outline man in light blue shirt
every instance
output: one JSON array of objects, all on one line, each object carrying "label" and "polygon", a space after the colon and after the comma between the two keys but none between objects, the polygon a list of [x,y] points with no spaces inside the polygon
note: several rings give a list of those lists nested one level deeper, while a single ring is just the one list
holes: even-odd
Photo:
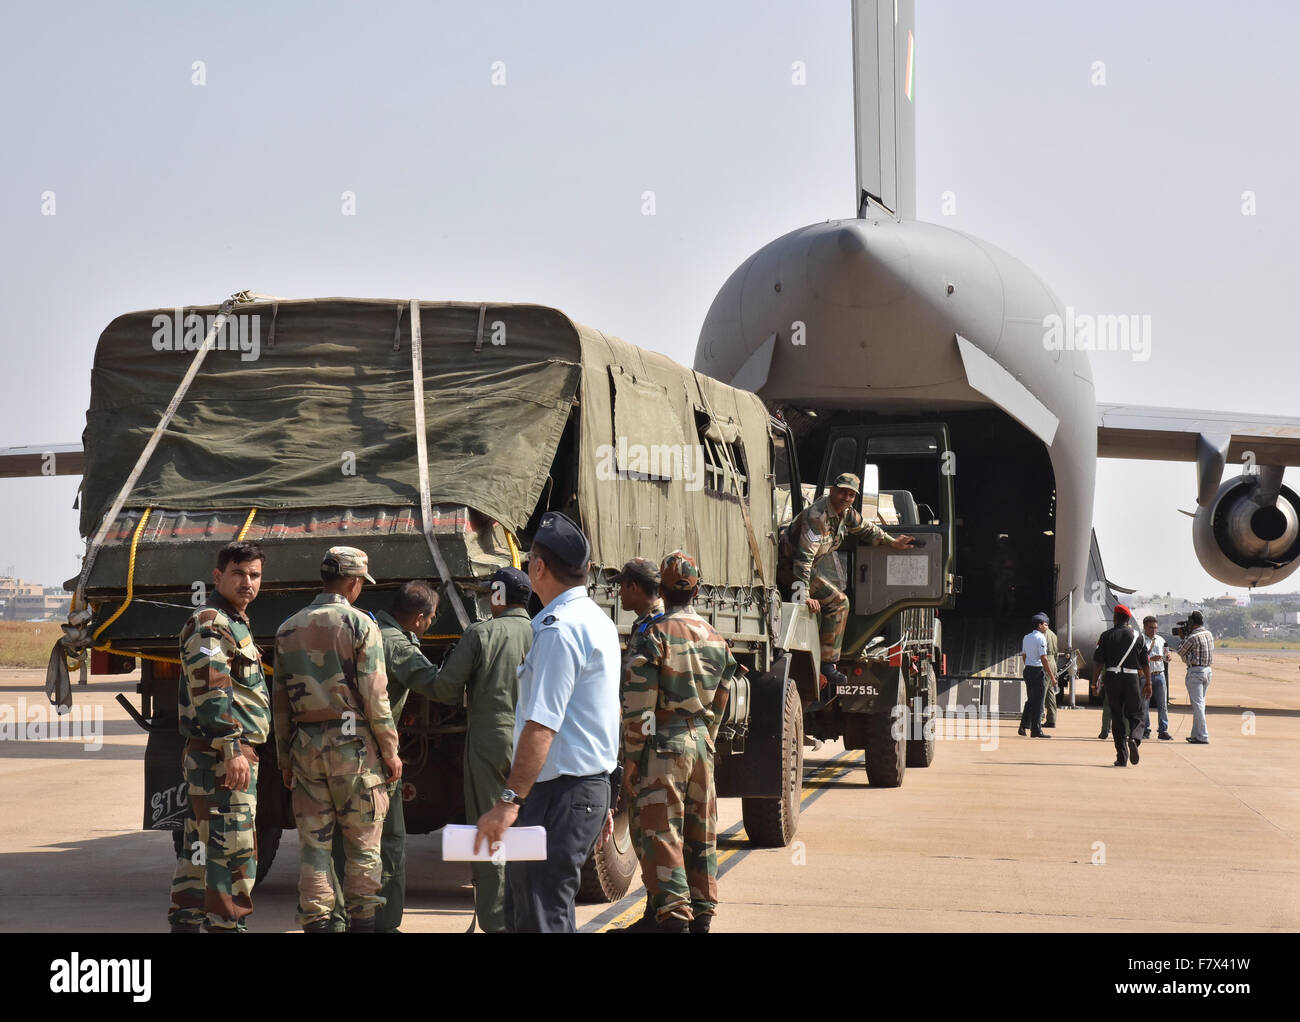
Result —
[{"label": "man in light blue shirt", "polygon": [[611,790],[609,776],[618,762],[621,713],[619,682],[621,652],[616,624],[586,594],[590,546],[579,528],[563,514],[548,511],[537,531],[527,564],[533,590],[546,605],[533,621],[534,642],[520,670],[515,729],[515,753],[506,788],[496,806],[479,818],[475,849],[485,839],[492,848],[511,825],[546,827],[547,859],[534,862],[507,862],[506,925],[513,932],[576,932],[575,904],[581,870],[605,825]]},{"label": "man in light blue shirt", "polygon": [[1028,728],[1033,738],[1051,738],[1041,728],[1046,686],[1054,680],[1053,666],[1048,655],[1048,644],[1046,636],[1049,620],[1045,613],[1038,613],[1032,617],[1032,630],[1023,637],[1022,646],[1025,657],[1025,665],[1023,676],[1026,688],[1026,698],[1018,733],[1023,736]]}]

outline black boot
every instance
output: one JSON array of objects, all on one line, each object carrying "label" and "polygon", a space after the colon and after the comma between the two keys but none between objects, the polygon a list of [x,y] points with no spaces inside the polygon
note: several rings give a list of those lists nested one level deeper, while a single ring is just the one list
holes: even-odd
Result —
[{"label": "black boot", "polygon": [[711,913],[700,916],[695,916],[689,925],[689,933],[709,933],[713,915]]},{"label": "black boot", "polygon": [[846,675],[841,672],[833,665],[823,665],[822,674],[827,678],[827,683],[824,689],[820,692],[817,700],[807,706],[807,712],[816,712],[828,706],[838,696],[838,689],[841,684],[846,684],[848,680]]},{"label": "black boot", "polygon": [[173,922],[170,925],[170,933],[199,933],[203,931],[200,923],[191,923]]},{"label": "black boot", "polygon": [[372,915],[364,917],[351,916],[349,920],[348,933],[375,933],[375,917],[372,913]]},{"label": "black boot", "polygon": [[329,933],[333,932],[332,921],[327,917],[311,923],[305,924],[302,927],[304,933]]},{"label": "black boot", "polygon": [[656,925],[653,932],[666,933],[687,933],[689,925],[688,921],[678,916],[670,916],[660,921]]}]

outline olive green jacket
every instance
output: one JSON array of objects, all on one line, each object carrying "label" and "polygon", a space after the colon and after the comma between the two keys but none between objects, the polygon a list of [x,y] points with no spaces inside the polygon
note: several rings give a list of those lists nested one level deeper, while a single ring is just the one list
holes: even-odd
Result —
[{"label": "olive green jacket", "polygon": [[398,720],[409,692],[413,691],[427,698],[434,698],[434,684],[439,670],[424,656],[417,636],[405,630],[390,613],[380,610],[374,616],[380,628],[388,677],[388,695],[394,721]]},{"label": "olive green jacket", "polygon": [[467,695],[469,721],[496,724],[508,721],[513,729],[518,686],[518,669],[531,647],[533,635],[531,621],[524,607],[510,606],[497,617],[473,623],[467,629],[437,675],[431,698],[444,703],[459,704],[463,693]]}]

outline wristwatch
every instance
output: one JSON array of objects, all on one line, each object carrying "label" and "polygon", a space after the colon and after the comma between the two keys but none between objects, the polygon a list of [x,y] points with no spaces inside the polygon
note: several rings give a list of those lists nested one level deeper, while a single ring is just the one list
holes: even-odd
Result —
[{"label": "wristwatch", "polygon": [[499,798],[499,802],[513,804],[519,808],[523,808],[525,804],[525,799],[510,788],[505,788]]}]

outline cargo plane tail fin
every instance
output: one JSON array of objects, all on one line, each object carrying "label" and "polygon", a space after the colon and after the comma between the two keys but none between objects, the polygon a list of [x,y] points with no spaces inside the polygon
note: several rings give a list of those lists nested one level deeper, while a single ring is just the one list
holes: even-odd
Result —
[{"label": "cargo plane tail fin", "polygon": [[883,211],[897,219],[915,219],[915,191],[914,22],[915,0],[853,0],[854,99],[857,181],[857,216],[862,217]]}]

